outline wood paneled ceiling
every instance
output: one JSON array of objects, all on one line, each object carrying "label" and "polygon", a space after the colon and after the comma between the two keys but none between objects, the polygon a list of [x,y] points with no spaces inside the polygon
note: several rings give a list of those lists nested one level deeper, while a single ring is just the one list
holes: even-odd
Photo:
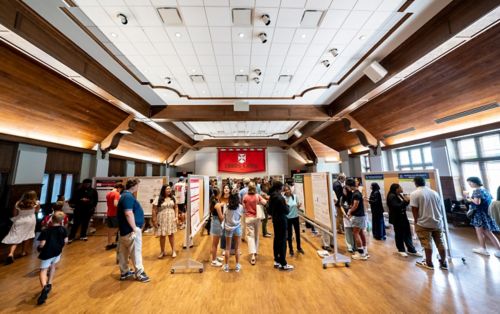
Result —
[{"label": "wood paneled ceiling", "polygon": [[[476,108],[491,103],[500,102],[500,24],[437,61],[431,66],[417,73],[410,79],[406,80],[387,92],[367,103],[362,107],[351,114],[356,120],[378,139],[384,140],[386,144],[390,145],[458,130],[500,121],[500,107],[447,122],[437,124],[435,120]],[[413,131],[396,136],[384,137],[409,128],[416,128]]]},{"label": "wood paneled ceiling", "polygon": [[307,140],[312,149],[314,153],[318,158],[322,158],[326,161],[330,162],[335,161],[339,161],[340,157],[338,151],[337,151],[326,145],[318,141],[311,137],[307,139]]},{"label": "wood paneled ceiling", "polygon": [[312,138],[333,149],[339,151],[350,149],[352,150],[355,147],[359,145],[359,141],[357,137],[352,133],[347,132],[341,122],[335,122],[313,136]]}]

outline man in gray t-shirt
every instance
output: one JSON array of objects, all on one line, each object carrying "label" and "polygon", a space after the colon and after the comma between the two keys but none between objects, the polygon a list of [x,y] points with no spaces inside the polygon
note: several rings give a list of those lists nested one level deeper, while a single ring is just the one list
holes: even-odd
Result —
[{"label": "man in gray t-shirt", "polygon": [[443,237],[443,207],[441,199],[438,193],[425,186],[425,179],[417,175],[414,179],[417,190],[411,193],[410,198],[410,206],[414,215],[415,230],[425,252],[425,260],[417,262],[417,266],[429,269],[433,269],[432,254],[432,241],[434,241],[440,255],[440,268],[444,270],[448,269],[446,258],[446,254]]}]

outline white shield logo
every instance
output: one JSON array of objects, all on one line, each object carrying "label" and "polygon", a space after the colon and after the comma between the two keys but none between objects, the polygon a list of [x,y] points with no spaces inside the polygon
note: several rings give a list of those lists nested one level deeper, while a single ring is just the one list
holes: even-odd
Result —
[{"label": "white shield logo", "polygon": [[246,162],[246,154],[238,154],[238,162],[242,164]]}]

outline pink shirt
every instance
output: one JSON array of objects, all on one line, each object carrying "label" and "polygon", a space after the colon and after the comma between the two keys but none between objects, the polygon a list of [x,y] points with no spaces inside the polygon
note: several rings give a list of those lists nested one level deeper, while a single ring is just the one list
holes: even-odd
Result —
[{"label": "pink shirt", "polygon": [[256,206],[261,202],[262,198],[260,195],[256,194],[246,194],[243,199],[243,204],[246,211],[244,216],[251,217],[256,217],[257,211]]}]

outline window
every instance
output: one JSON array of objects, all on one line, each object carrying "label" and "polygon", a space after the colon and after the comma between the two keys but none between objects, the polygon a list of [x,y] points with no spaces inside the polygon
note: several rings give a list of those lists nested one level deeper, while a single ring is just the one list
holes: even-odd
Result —
[{"label": "window", "polygon": [[73,175],[71,174],[67,174],[66,177],[64,193],[65,200],[69,200],[70,199],[72,195],[73,183]]},{"label": "window", "polygon": [[370,164],[369,155],[362,155],[361,158],[361,162],[362,172],[370,172]]},{"label": "window", "polygon": [[49,174],[44,174],[42,184],[40,199],[40,204],[43,205],[46,203],[48,187],[49,183]]},{"label": "window", "polygon": [[396,167],[399,171],[416,170],[433,169],[432,161],[432,157],[430,145],[425,145],[423,146],[418,146],[412,147],[396,150],[396,155],[397,163]]},{"label": "window", "polygon": [[59,195],[64,195],[65,200],[69,200],[72,196],[73,184],[73,174],[44,174],[43,179],[40,200],[41,205],[55,203],[57,200]]},{"label": "window", "polygon": [[490,133],[472,136],[454,140],[455,146],[457,150],[462,180],[465,189],[469,189],[466,179],[473,176],[480,178],[487,189],[494,192],[500,185],[500,131]]}]

